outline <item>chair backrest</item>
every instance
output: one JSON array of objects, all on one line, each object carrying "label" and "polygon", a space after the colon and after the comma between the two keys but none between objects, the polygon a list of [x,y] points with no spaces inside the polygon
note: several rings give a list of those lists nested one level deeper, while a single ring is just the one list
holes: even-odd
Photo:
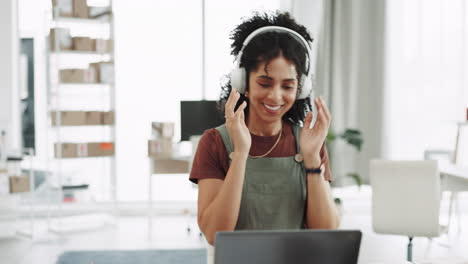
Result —
[{"label": "chair backrest", "polygon": [[410,236],[437,237],[440,233],[439,215],[440,203],[440,177],[436,160],[422,161],[396,161],[372,160],[370,163],[370,180],[372,188],[372,216],[373,228],[376,233],[401,235]]}]

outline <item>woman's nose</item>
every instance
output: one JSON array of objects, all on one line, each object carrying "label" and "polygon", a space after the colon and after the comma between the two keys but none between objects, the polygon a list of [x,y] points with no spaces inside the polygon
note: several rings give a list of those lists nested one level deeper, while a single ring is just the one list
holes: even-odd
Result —
[{"label": "woman's nose", "polygon": [[275,102],[277,102],[281,100],[281,89],[280,85],[274,85],[270,90],[268,96],[268,98],[274,101]]}]

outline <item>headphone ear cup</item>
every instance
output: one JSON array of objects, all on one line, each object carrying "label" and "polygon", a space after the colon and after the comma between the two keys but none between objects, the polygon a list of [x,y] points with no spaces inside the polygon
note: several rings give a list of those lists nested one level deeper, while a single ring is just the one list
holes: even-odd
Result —
[{"label": "headphone ear cup", "polygon": [[243,68],[235,67],[231,72],[230,79],[231,77],[231,86],[239,91],[239,93],[244,94],[246,90],[246,76],[245,69]]},{"label": "headphone ear cup", "polygon": [[302,88],[302,90],[297,99],[304,99],[311,95],[313,87],[312,86],[312,78],[307,75],[303,75],[301,78]]}]

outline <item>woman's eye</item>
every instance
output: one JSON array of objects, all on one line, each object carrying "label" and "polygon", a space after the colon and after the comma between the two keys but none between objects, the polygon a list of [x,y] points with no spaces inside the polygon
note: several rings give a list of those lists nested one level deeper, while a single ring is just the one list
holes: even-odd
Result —
[{"label": "woman's eye", "polygon": [[269,84],[265,84],[262,83],[258,84],[262,87],[266,88],[269,87]]},{"label": "woman's eye", "polygon": [[294,88],[291,86],[284,86],[285,89],[289,89],[287,90]]}]

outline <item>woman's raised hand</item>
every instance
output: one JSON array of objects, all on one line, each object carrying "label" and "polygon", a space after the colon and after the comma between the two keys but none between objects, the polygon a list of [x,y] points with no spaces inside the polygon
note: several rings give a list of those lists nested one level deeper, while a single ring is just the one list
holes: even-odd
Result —
[{"label": "woman's raised hand", "polygon": [[[304,157],[304,165],[309,168],[316,167],[320,166],[321,160],[320,155],[320,151],[325,141],[330,126],[331,120],[331,115],[328,109],[325,104],[325,102],[322,97],[318,97],[312,102],[316,105],[317,113],[308,112],[306,117],[304,121],[304,125],[301,131],[300,138],[300,143],[301,151]],[[309,128],[312,120],[313,114],[317,114],[317,119],[313,127]]]},{"label": "woman's raised hand", "polygon": [[240,95],[237,89],[233,88],[225,105],[225,110],[226,126],[234,146],[234,152],[236,152],[248,155],[250,149],[251,143],[251,136],[249,130],[246,125],[245,120],[244,114],[244,110],[247,105],[245,101],[238,107],[237,111],[234,112],[235,107],[240,97]]}]

